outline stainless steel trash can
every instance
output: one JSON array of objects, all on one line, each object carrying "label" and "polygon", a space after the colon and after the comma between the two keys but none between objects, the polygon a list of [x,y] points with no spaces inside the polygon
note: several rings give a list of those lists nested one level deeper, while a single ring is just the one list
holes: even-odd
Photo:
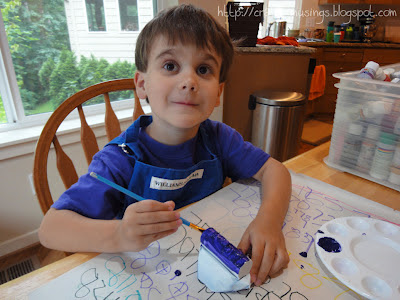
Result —
[{"label": "stainless steel trash can", "polygon": [[249,104],[249,109],[254,110],[253,114],[252,131],[252,143],[256,146],[262,149],[276,159],[282,162],[296,155],[300,144],[305,114],[305,110],[306,98],[303,94],[295,92],[286,92],[265,90],[261,90],[250,95]]}]

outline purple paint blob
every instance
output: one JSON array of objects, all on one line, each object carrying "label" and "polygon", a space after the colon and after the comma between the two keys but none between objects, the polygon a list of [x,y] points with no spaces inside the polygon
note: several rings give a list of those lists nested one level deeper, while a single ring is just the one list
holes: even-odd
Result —
[{"label": "purple paint blob", "polygon": [[305,258],[307,258],[308,255],[307,252],[302,252],[300,253],[299,254],[299,255]]},{"label": "purple paint blob", "polygon": [[180,276],[181,275],[181,271],[180,270],[176,270],[175,273],[176,276]]},{"label": "purple paint blob", "polygon": [[342,249],[340,244],[334,239],[330,237],[323,237],[319,239],[318,244],[318,245],[326,251],[328,252],[332,252],[336,253],[341,252]]},{"label": "purple paint blob", "polygon": [[228,268],[235,273],[239,274],[240,270],[245,263],[249,261],[249,258],[238,249],[230,243],[220,234],[216,230],[212,228],[208,228],[202,233],[201,238],[201,243],[216,257]]}]

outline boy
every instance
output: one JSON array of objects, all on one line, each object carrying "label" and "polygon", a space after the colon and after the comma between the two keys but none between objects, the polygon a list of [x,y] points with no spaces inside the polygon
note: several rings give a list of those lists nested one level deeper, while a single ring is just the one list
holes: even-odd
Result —
[{"label": "boy", "polygon": [[44,217],[39,233],[42,244],[47,247],[72,252],[83,251],[106,252],[139,251],[145,248],[152,242],[175,232],[182,223],[179,212],[173,210],[199,200],[220,189],[227,175],[234,180],[252,177],[262,182],[263,196],[258,214],[245,231],[238,248],[252,256],[251,281],[260,286],[269,275],[273,275],[286,266],[289,260],[281,228],[287,209],[291,192],[291,181],[289,173],[283,165],[261,150],[244,141],[236,131],[224,124],[207,119],[218,104],[233,56],[233,45],[225,30],[207,12],[189,5],[182,5],[161,13],[144,27],[137,40],[135,60],[138,71],[135,76],[136,91],[140,99],[147,99],[152,110],[152,116],[142,116],[121,135],[95,155],[88,169],[125,187],[149,200],[137,202],[91,177],[87,174],[61,196]]}]

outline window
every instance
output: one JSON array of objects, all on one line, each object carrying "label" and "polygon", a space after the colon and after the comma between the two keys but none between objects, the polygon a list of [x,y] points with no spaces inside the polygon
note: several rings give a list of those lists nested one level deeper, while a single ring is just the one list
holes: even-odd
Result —
[{"label": "window", "polygon": [[119,0],[120,21],[121,23],[121,30],[126,31],[138,31],[139,29],[138,16],[137,1],[135,0]]},{"label": "window", "polygon": [[[118,19],[119,1],[108,1],[109,10],[104,10],[103,1],[92,0],[84,1],[42,0],[0,0],[0,131],[6,131],[10,123],[23,124],[43,124],[51,112],[63,101],[74,93],[89,86],[103,81],[121,78],[132,78],[135,72],[134,57],[134,50],[137,32],[127,33],[121,33],[119,22],[115,22],[106,32],[100,32],[93,34],[87,31],[87,21],[81,17],[87,3],[94,13],[96,9],[95,3],[100,3],[102,21],[94,24],[104,24],[104,13],[109,14],[110,19]],[[131,20],[136,14],[136,24],[141,11],[137,6],[136,1],[125,0],[126,20]],[[143,23],[150,21],[153,16],[153,7],[156,0],[142,0],[148,10],[140,16]],[[116,95],[110,94],[111,100],[131,99],[133,95],[122,94]],[[119,107],[131,108],[131,103],[125,103],[120,102]],[[116,46],[115,41],[121,42]]]},{"label": "window", "polygon": [[103,0],[85,0],[86,4],[86,8],[87,16],[89,31],[106,31],[106,26],[104,8],[104,4]]},{"label": "window", "polygon": [[[299,27],[299,18],[295,16],[295,10],[299,10],[299,5],[301,5],[301,1],[297,0],[284,0],[286,1],[278,0],[264,0],[264,12],[267,8],[267,14],[265,17],[265,21],[263,25],[263,31],[261,34],[262,37],[266,36],[269,24],[276,22],[286,21],[287,22],[286,26],[286,30],[290,29],[294,29]],[[269,34],[273,36],[273,32]],[[277,27],[276,23],[274,26]]]}]

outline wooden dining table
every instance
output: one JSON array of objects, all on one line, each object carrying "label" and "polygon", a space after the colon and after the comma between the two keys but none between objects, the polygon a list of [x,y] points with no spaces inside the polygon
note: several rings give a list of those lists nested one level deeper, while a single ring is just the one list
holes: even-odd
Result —
[{"label": "wooden dining table", "polygon": [[[323,160],[328,155],[329,151],[330,141],[309,151],[295,157],[283,163],[287,168],[294,172],[303,174],[350,192],[390,207],[396,210],[400,210],[400,192],[354,175],[337,170],[326,165]],[[0,299],[28,299],[28,296],[31,292],[70,270],[91,259],[100,253],[76,253],[67,257],[4,284],[0,285]]]}]

